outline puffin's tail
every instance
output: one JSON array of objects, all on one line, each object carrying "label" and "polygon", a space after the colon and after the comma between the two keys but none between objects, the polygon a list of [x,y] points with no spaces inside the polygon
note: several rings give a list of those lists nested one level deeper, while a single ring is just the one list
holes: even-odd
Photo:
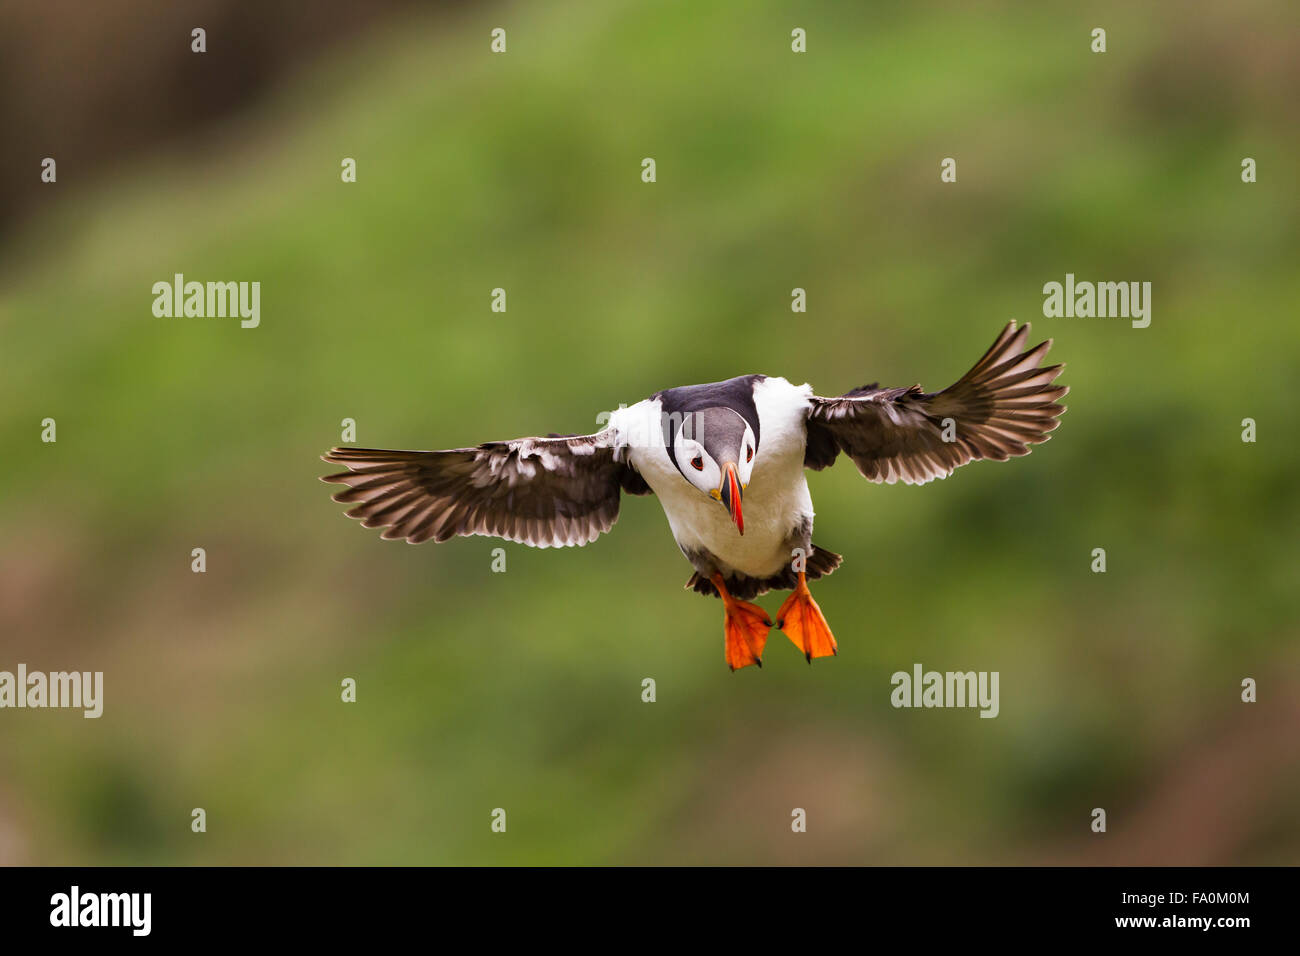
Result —
[{"label": "puffin's tail", "polygon": [[808,564],[806,571],[806,579],[815,579],[829,575],[842,564],[842,555],[819,547],[813,544],[814,553]]},{"label": "puffin's tail", "polygon": [[[781,573],[765,578],[755,578],[735,573],[724,575],[724,584],[732,596],[740,600],[747,600],[771,590],[790,590],[795,588],[798,582],[797,575],[793,567],[787,566]],[[811,581],[830,574],[842,564],[842,556],[813,544],[804,569],[806,580]],[[697,573],[692,574],[684,588],[709,596],[720,596],[710,579]]]}]

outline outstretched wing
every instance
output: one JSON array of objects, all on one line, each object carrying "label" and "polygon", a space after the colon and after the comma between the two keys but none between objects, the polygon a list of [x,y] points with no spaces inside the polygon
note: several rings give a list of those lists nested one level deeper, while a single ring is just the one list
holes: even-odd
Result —
[{"label": "outstretched wing", "polygon": [[339,447],[321,458],[350,470],[321,479],[350,486],[333,497],[337,501],[356,505],[346,513],[371,528],[386,528],[381,537],[418,543],[431,539],[442,542],[456,535],[490,535],[540,548],[586,545],[613,526],[618,516],[621,490],[636,494],[650,494],[649,486],[623,458],[612,428],[593,435],[535,437],[442,451],[395,451]]},{"label": "outstretched wing", "polygon": [[938,393],[924,393],[919,385],[908,388],[861,387],[837,398],[812,397],[808,413],[806,467],[819,470],[832,464],[841,450],[851,458],[865,477],[874,482],[920,484],[950,475],[955,468],[976,459],[1004,460],[1029,453],[1030,445],[1047,441],[1065,407],[1056,403],[1069,389],[1052,384],[1064,366],[1039,367],[1052,342],[1048,340],[1025,351],[1030,326],[1010,322],[976,365],[955,384]]}]

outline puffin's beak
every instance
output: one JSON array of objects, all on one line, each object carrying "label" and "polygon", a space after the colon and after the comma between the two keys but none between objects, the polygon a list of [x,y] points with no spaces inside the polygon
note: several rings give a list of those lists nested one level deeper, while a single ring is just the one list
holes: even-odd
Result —
[{"label": "puffin's beak", "polygon": [[735,463],[729,463],[724,466],[724,471],[719,494],[719,500],[727,508],[741,535],[744,535],[744,523],[741,503],[743,492],[737,473]]}]

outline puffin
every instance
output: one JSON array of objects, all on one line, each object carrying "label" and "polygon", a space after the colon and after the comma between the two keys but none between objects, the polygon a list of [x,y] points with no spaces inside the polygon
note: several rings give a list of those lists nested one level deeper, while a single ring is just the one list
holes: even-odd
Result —
[{"label": "puffin", "polygon": [[[335,447],[321,459],[348,469],[321,480],[347,486],[332,497],[352,507],[345,513],[390,540],[445,542],[455,536],[492,536],[538,548],[586,546],[614,527],[623,495],[656,495],[679,548],[693,569],[685,588],[723,601],[724,657],[732,671],[760,664],[771,627],[782,630],[808,661],[837,654],[837,642],[808,584],[837,570],[843,558],[812,542],[815,515],[805,473],[829,468],[843,453],[874,484],[925,484],[975,460],[1024,456],[1058,426],[1068,388],[1054,384],[1064,365],[1041,365],[1052,340],[1026,348],[1031,325],[1011,321],[967,374],[943,391],[865,385],[834,397],[817,396],[809,384],[795,385],[784,378],[753,373],[718,382],[669,388],[600,416],[606,427],[592,434],[555,434],[487,442],[471,448],[422,451]],[[790,590],[774,619],[751,599],[771,590]]]}]

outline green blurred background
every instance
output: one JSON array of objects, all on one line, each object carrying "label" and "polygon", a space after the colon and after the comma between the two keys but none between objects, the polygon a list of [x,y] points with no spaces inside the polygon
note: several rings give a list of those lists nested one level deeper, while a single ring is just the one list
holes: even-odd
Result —
[{"label": "green blurred background", "polygon": [[[1300,693],[1297,454],[1300,44],[1295,4],[774,4],[737,2],[383,5],[364,22],[306,44],[288,26],[313,16],[311,4],[283,3],[251,26],[210,2],[209,58],[188,53],[190,12],[113,20],[135,46],[70,61],[118,97],[84,113],[78,158],[42,187],[38,170],[62,119],[49,85],[67,66],[57,23],[28,18],[6,72],[7,152],[26,190],[7,205],[0,283],[0,669],[104,670],[106,714],[96,722],[69,711],[0,711],[0,862],[53,864],[1296,863],[1300,858]],[[959,377],[1011,317],[1054,339],[1070,407],[1052,441],[1012,464],[979,463],[924,488],[871,486],[845,464],[811,477],[821,545],[846,554],[842,569],[813,589],[840,640],[840,657],[810,666],[774,631],[764,669],[726,670],[720,605],[680,590],[689,574],[653,498],[627,498],[616,530],[588,548],[545,552],[481,537],[413,548],[359,528],[316,480],[347,416],[364,446],[440,448],[529,434],[595,430],[597,413],[662,388],[761,370],[835,394],[868,381],[939,388]],[[889,675],[917,664],[1001,672],[1001,715],[891,709]],[[1153,322],[1042,318],[1042,285],[1070,271],[1081,279],[1152,281]],[[153,317],[151,285],[178,272],[197,280],[260,280],[262,323]],[[489,30],[507,29],[508,53],[489,53]],[[1090,833],[1092,807],[1107,808],[1109,833]],[[958,183],[939,183],[942,158],[957,158]],[[790,313],[792,288],[808,290],[808,314]],[[340,183],[341,158],[357,159],[358,183]],[[1259,703],[1240,702],[1242,678],[1259,681]],[[340,703],[342,678],[358,680],[358,703]],[[1240,182],[1244,156],[1258,160],[1258,184]],[[206,808],[208,833],[190,832],[191,808]],[[57,444],[40,442],[42,418],[58,420]],[[1096,26],[1108,29],[1108,53],[1089,52]],[[508,290],[508,313],[488,310],[495,287]],[[790,52],[792,28],[807,30],[808,53]],[[807,809],[808,833],[791,833],[793,807]],[[644,156],[657,159],[658,182],[640,182]],[[207,549],[207,573],[190,572],[193,547]],[[1095,547],[1107,549],[1108,573],[1089,571]],[[1240,441],[1244,417],[1258,421],[1258,443]],[[508,833],[490,832],[495,807],[507,809]],[[490,572],[495,547],[507,548],[508,572]],[[641,702],[644,677],[657,680],[657,703]],[[167,82],[141,80],[164,57]],[[133,139],[109,133],[139,116]],[[75,32],[96,49],[110,33]]]}]

